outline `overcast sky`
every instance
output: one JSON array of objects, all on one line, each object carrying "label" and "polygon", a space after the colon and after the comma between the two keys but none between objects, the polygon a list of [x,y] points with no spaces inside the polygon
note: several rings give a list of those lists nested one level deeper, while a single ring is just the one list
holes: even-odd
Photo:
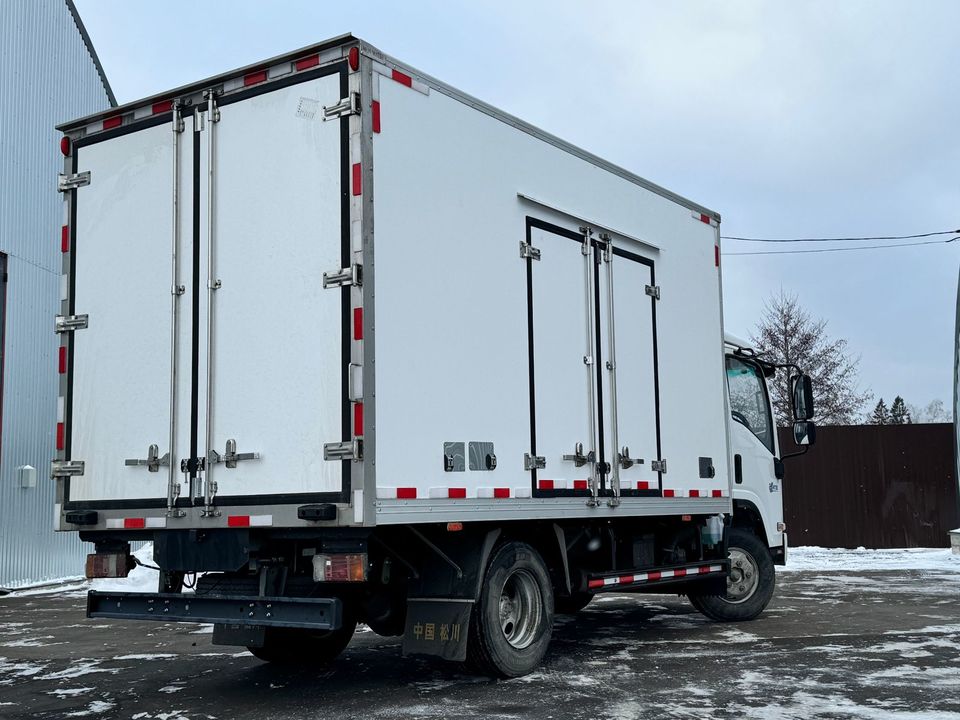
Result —
[{"label": "overcast sky", "polygon": [[[722,214],[724,235],[767,237],[898,235],[960,228],[960,55],[958,2],[641,2],[401,2],[130,2],[126,0],[76,0],[119,102],[123,103],[349,31],[410,64]],[[724,258],[725,323],[731,332],[749,336],[766,298],[782,290],[795,295],[861,358],[861,385],[889,402],[896,393],[917,406],[938,398],[951,405],[955,314],[960,241],[954,244],[874,251]],[[727,240],[724,252],[786,248]]]}]

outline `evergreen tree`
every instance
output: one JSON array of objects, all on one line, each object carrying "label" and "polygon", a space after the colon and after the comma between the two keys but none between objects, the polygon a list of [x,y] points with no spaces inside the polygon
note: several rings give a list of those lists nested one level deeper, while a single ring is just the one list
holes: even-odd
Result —
[{"label": "evergreen tree", "polygon": [[898,395],[893,402],[890,409],[890,424],[910,424],[912,421],[904,399]]},{"label": "evergreen tree", "polygon": [[890,414],[884,400],[881,398],[877,404],[870,418],[871,424],[877,424],[879,425],[890,424],[891,420]]}]

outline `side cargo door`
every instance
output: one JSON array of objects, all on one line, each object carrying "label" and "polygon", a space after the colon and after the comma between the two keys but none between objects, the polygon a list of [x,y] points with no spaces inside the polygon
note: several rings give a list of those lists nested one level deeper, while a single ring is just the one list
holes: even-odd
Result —
[{"label": "side cargo door", "polygon": [[345,70],[339,64],[223,97],[204,135],[201,181],[207,183],[208,203],[212,209],[205,229],[206,239],[201,345],[200,447],[206,462],[205,497],[219,505],[344,499],[349,490],[349,461],[324,461],[323,445],[351,439],[346,381],[349,358],[349,287],[324,288],[323,276],[350,265],[348,185],[347,118],[325,118],[324,107],[335,107],[347,93]]}]

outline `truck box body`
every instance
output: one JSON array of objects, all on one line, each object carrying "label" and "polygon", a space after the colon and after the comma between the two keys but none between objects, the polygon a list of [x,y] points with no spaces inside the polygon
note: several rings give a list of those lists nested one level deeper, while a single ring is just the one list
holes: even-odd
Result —
[{"label": "truck box body", "polygon": [[62,530],[331,527],[553,518],[712,515],[731,510],[717,215],[400,64],[348,35],[61,127],[71,142],[61,183],[65,198],[60,415],[54,476],[60,487],[55,525]]}]

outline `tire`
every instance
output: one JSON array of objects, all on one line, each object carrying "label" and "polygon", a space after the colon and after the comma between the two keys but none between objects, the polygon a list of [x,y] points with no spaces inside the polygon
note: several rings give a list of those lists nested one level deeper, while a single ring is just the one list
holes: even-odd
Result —
[{"label": "tire", "polygon": [[555,596],[554,601],[554,610],[555,614],[574,615],[586,607],[592,600],[594,596],[588,593],[574,593],[573,595],[567,596]]},{"label": "tire", "polygon": [[539,666],[545,655],[552,635],[554,604],[552,584],[545,564],[539,553],[529,545],[519,542],[509,542],[496,549],[488,564],[480,591],[480,596],[472,612],[468,642],[468,664],[481,673],[500,678],[518,677],[529,673]]},{"label": "tire", "polygon": [[730,531],[728,546],[731,563],[731,573],[727,581],[727,591],[725,595],[690,594],[689,598],[693,606],[704,615],[716,621],[725,622],[753,620],[765,609],[773,595],[775,584],[775,572],[773,562],[768,548],[754,533],[741,528],[734,528]]},{"label": "tire", "polygon": [[357,623],[355,619],[345,617],[340,628],[329,631],[315,631],[297,628],[267,628],[264,645],[260,647],[247,647],[248,651],[262,661],[280,664],[329,664],[346,648],[353,636]]}]

